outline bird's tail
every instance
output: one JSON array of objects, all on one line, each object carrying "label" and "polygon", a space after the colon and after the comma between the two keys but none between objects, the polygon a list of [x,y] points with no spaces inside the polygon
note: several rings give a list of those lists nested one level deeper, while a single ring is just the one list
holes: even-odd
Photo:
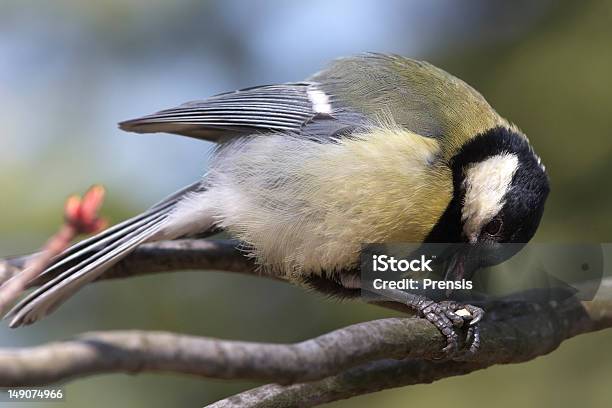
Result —
[{"label": "bird's tail", "polygon": [[131,252],[139,245],[147,241],[153,241],[157,239],[169,216],[178,203],[185,195],[198,189],[201,183],[195,183],[166,198],[145,212],[105,230],[94,236],[75,244],[56,257],[48,267],[41,273],[56,275],[47,282],[30,293],[11,309],[5,317],[10,319],[10,326],[15,327],[33,323],[50,313],[83,286],[99,277],[102,273]]}]

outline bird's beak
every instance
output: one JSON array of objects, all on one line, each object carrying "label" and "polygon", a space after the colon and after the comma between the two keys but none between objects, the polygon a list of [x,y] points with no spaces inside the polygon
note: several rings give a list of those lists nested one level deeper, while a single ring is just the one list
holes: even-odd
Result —
[{"label": "bird's beak", "polygon": [[[452,281],[471,280],[475,272],[479,267],[478,256],[478,252],[472,244],[461,244],[450,257],[445,273],[444,278],[445,281]],[[454,291],[450,286],[445,292],[446,296],[450,297]]]},{"label": "bird's beak", "polygon": [[479,265],[477,252],[471,244],[463,244],[458,247],[450,258],[445,273],[444,280],[449,281],[459,281],[463,279],[470,280]]}]

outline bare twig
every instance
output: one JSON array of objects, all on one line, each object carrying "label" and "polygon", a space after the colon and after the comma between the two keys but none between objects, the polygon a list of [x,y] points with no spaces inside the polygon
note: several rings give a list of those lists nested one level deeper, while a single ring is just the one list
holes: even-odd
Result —
[{"label": "bare twig", "polygon": [[4,312],[5,307],[13,302],[27,287],[29,283],[39,276],[54,258],[65,250],[73,239],[80,234],[93,233],[103,228],[105,223],[102,219],[98,218],[97,212],[103,202],[104,190],[102,186],[97,185],[91,187],[82,198],[73,195],[66,200],[64,211],[64,223],[56,234],[49,239],[44,246],[42,251],[34,256],[28,257],[23,266],[23,270],[13,275],[10,279],[3,281],[0,287],[0,315]]},{"label": "bare twig", "polygon": [[320,379],[361,363],[384,357],[395,357],[399,358],[431,356],[443,346],[443,339],[438,337],[436,329],[421,319],[406,319],[392,318],[353,325],[297,344],[274,344],[254,343],[195,337],[168,333],[135,331],[88,333],[71,340],[37,347],[0,351],[0,386],[42,385],[70,378],[106,372],[167,371],[185,373],[214,378],[234,379],[238,378],[289,383]]},{"label": "bare twig", "polygon": [[[584,333],[612,326],[612,305],[604,302],[580,302],[573,297],[560,301],[534,303],[516,302],[495,302],[485,305],[487,312],[486,319],[481,323],[482,343],[480,352],[470,361],[430,361],[431,357],[440,350],[445,341],[434,326],[422,319],[386,319],[363,323],[345,328],[296,344],[267,344],[230,341],[154,332],[114,332],[86,334],[76,339],[29,348],[0,350],[0,386],[41,385],[99,373],[121,372],[164,371],[217,378],[258,380],[277,383],[257,388],[219,402],[214,407],[257,407],[309,406],[389,388],[431,381],[484,368],[494,364],[517,363],[551,352],[565,339]],[[260,273],[238,248],[238,243],[230,240],[182,240],[144,245],[104,274],[104,279],[126,277],[157,272],[189,269],[222,270],[271,277]],[[27,262],[28,256],[0,261],[0,277],[16,274]],[[600,288],[612,288],[612,282],[604,281]],[[51,277],[41,276],[36,285]]]},{"label": "bare twig", "polygon": [[379,360],[346,371],[334,376],[318,381],[285,386],[276,384],[268,384],[230,397],[206,406],[210,408],[247,408],[251,407],[264,408],[279,408],[310,407],[343,399],[396,387],[433,382],[440,379],[469,373],[486,367],[486,365],[470,362],[455,362],[451,361],[441,362],[414,360]]},{"label": "bare twig", "polygon": [[[141,245],[133,252],[113,266],[102,275],[99,280],[123,278],[162,272],[168,272],[186,270],[199,270],[203,271],[216,270],[271,277],[255,267],[253,261],[242,253],[239,248],[239,242],[234,240],[222,240],[186,239],[185,240],[165,241]],[[0,259],[0,282],[20,273],[30,258],[37,255],[29,255],[4,259]],[[30,284],[31,287],[41,285],[56,276],[51,273],[41,276]]]},{"label": "bare twig", "polygon": [[[424,383],[430,383],[443,378],[462,375],[497,364],[519,363],[553,351],[565,339],[583,333],[612,327],[612,304],[605,302],[586,302],[582,304],[570,299],[562,304],[534,305],[528,306],[537,309],[522,317],[499,320],[494,324],[483,323],[483,349],[476,359],[468,361],[434,361],[414,359],[394,360],[387,359],[370,362],[318,381],[290,385],[268,384],[230,397],[210,405],[209,408],[264,407],[282,408],[287,407],[308,407],[392,388]],[[521,313],[518,303],[508,309],[496,314],[498,319],[507,313]]]},{"label": "bare twig", "polygon": [[[322,387],[328,391],[327,400],[335,399],[415,382],[430,381],[454,373],[483,368],[493,364],[522,362],[552,351],[566,338],[612,325],[609,308],[599,305],[592,309],[571,298],[562,303],[535,304],[498,302],[489,306],[488,320],[482,323],[482,350],[470,362],[424,363],[417,379],[406,374],[401,376],[382,376],[374,382],[373,371],[398,369],[415,371],[414,364],[406,366],[378,363],[355,369],[350,368],[380,360],[413,358],[428,359],[440,350],[445,340],[433,325],[422,319],[394,318],[362,323],[342,329],[296,344],[268,344],[241,342],[183,336],[169,333],[125,332],[91,333],[73,340],[31,348],[0,351],[0,386],[40,385],[103,372],[169,371],[217,378],[250,379],[289,383],[319,380],[331,375],[337,376],[317,382],[283,388],[272,386],[262,389],[270,392],[271,401],[305,391],[312,398],[314,387]],[[369,377],[365,383],[339,380],[359,374],[356,378]],[[321,394],[322,388],[317,388],[316,393]],[[445,366],[448,371],[438,371]]]},{"label": "bare twig", "polygon": [[[279,280],[284,280],[280,277],[269,273],[264,270],[256,267],[252,259],[246,256],[240,249],[240,241],[225,239],[216,240],[202,239],[184,239],[179,240],[155,242],[141,245],[133,252],[105,272],[98,280],[125,278],[163,272],[172,272],[188,270],[192,270],[206,273],[212,270],[238,273]],[[19,273],[30,258],[35,257],[37,254],[0,259],[0,283]],[[395,302],[371,302],[378,305],[395,310],[413,314],[413,310],[402,304]],[[29,283],[29,287],[39,286],[54,278],[59,271],[42,275],[37,279]]]}]

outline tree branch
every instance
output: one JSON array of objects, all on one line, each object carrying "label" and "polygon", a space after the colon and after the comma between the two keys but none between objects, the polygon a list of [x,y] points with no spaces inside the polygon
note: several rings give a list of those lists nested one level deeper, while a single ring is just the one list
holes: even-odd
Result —
[{"label": "tree branch", "polygon": [[[272,344],[243,342],[186,336],[167,333],[130,331],[124,332],[90,333],[73,340],[29,348],[0,351],[0,386],[6,387],[40,385],[93,374],[115,372],[168,371],[214,378],[264,380],[283,384],[317,380],[366,363],[382,359],[431,359],[444,345],[444,338],[433,325],[423,319],[405,318],[391,318],[357,324],[296,344]],[[334,395],[350,395],[417,382],[428,382],[455,373],[484,368],[495,363],[518,363],[552,351],[566,338],[612,325],[611,311],[602,304],[587,307],[573,298],[562,303],[530,304],[519,302],[496,302],[488,308],[488,319],[482,323],[482,349],[470,362],[420,362],[418,379],[410,376],[381,376],[376,382],[370,378],[375,371],[403,369],[413,373],[415,362],[399,364],[382,363],[370,364],[322,381],[288,387],[268,386],[258,389],[257,393],[267,390],[275,401],[284,392],[292,394],[317,387],[329,388],[330,382],[343,386],[334,390]],[[368,381],[360,386],[357,379],[367,375]],[[348,383],[342,379],[356,376]]]},{"label": "tree branch", "polygon": [[[123,372],[174,372],[213,378],[258,380],[277,383],[260,387],[215,403],[214,407],[259,406],[309,406],[389,388],[432,381],[481,369],[494,364],[519,363],[551,352],[565,339],[584,333],[612,326],[612,304],[604,302],[580,302],[572,296],[562,301],[531,303],[512,301],[496,301],[485,304],[487,315],[481,324],[482,344],[479,353],[468,361],[449,360],[431,361],[445,343],[445,339],[432,324],[423,319],[395,318],[366,322],[343,328],[297,344],[272,344],[241,342],[157,332],[128,331],[84,334],[76,339],[28,348],[0,350],[0,386],[7,387],[41,385],[100,373]],[[190,269],[214,269],[270,277],[257,271],[252,262],[240,252],[235,241],[184,240],[143,245],[105,274],[104,279],[134,276],[157,272]],[[27,256],[0,261],[0,279],[12,276],[26,263]],[[612,282],[604,281],[602,289],[612,288]],[[44,276],[36,284],[40,283],[52,276]]]},{"label": "tree branch", "polygon": [[612,305],[608,302],[590,302],[580,303],[574,299],[561,304],[535,305],[527,306],[533,310],[523,310],[518,303],[502,306],[502,310],[493,309],[495,322],[483,321],[483,348],[476,358],[469,361],[435,361],[415,359],[392,360],[386,359],[370,362],[318,381],[290,385],[268,384],[230,397],[212,404],[208,408],[264,407],[309,407],[391,388],[431,382],[441,379],[465,374],[497,364],[520,363],[551,352],[565,339],[584,333],[612,327]]},{"label": "tree branch", "polygon": [[212,378],[272,381],[285,384],[321,379],[361,363],[383,358],[428,357],[439,351],[444,344],[444,340],[433,326],[420,319],[391,318],[362,323],[340,329],[306,341],[294,344],[269,344],[223,340],[157,332],[126,331],[86,333],[73,340],[48,344],[36,347],[0,351],[0,387],[42,385],[67,379],[100,373],[119,372],[166,371],[190,374]]},{"label": "tree branch", "polygon": [[[162,272],[167,272],[185,270],[217,270],[262,276],[274,278],[255,268],[253,261],[244,255],[239,248],[239,242],[234,240],[219,240],[186,239],[182,240],[165,241],[145,244],[140,246],[125,258],[113,266],[102,275],[99,280],[123,278]],[[0,259],[0,284],[21,271],[29,260],[39,254]],[[56,274],[51,273],[41,276],[29,285],[31,287],[38,286],[55,277]]]}]

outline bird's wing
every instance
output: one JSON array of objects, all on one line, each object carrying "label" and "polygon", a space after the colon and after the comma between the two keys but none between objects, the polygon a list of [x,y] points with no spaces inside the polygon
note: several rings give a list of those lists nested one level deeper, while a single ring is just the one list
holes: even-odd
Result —
[{"label": "bird's wing", "polygon": [[254,87],[217,95],[204,100],[191,102],[150,115],[120,123],[122,130],[142,133],[163,132],[179,134],[215,142],[224,142],[237,136],[261,132],[281,132],[327,140],[363,124],[394,123],[417,134],[442,140],[443,156],[450,157],[470,138],[496,126],[511,127],[509,123],[499,116],[481,95],[466,83],[431,64],[398,56],[381,54],[364,54],[359,56],[339,59],[304,82]]},{"label": "bird's wing", "polygon": [[331,111],[330,99],[314,83],[303,82],[253,87],[217,95],[204,100],[189,102],[172,109],[167,109],[150,115],[120,123],[119,128],[128,131],[142,133],[164,132],[174,133],[215,142],[223,142],[236,136],[259,132],[298,132],[304,124],[310,121],[317,115],[328,115]]},{"label": "bird's wing", "polygon": [[384,121],[389,120],[420,135],[435,138],[443,141],[442,145],[450,156],[469,139],[495,126],[510,127],[512,126],[495,112],[483,96],[465,82],[442,70],[426,62],[393,55],[371,53],[339,59],[333,62],[325,69],[308,79],[320,84],[321,91],[334,96],[334,108],[339,109],[347,107],[375,122],[377,117]]}]

